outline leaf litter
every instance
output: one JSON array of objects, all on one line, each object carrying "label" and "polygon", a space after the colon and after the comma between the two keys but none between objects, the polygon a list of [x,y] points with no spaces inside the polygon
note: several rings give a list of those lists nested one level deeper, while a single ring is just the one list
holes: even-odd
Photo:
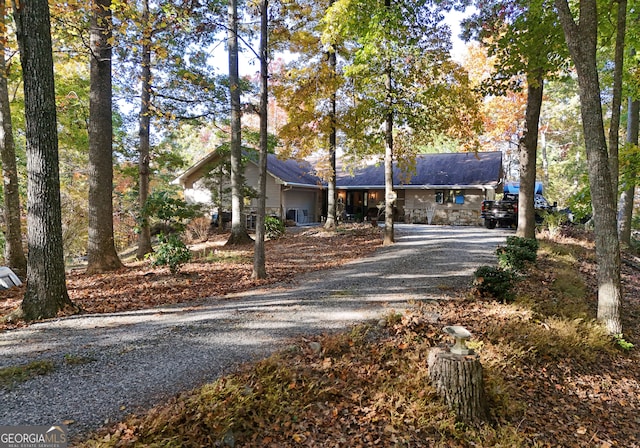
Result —
[{"label": "leaf litter", "polygon": [[[529,268],[526,279],[517,285],[517,300],[509,305],[479,298],[470,292],[452,300],[420,306],[408,314],[389,314],[384,321],[354,327],[351,332],[296,339],[287,350],[192,391],[186,392],[157,407],[100,431],[76,446],[98,446],[371,447],[640,447],[640,362],[637,346],[640,340],[640,272],[631,265],[623,265],[624,299],[622,313],[625,340],[637,347],[624,351],[596,324],[595,259],[589,239],[566,236],[555,240],[545,239],[536,265]],[[249,259],[242,263],[235,256],[231,266],[215,265],[217,285],[200,284],[208,268],[188,265],[179,281],[146,266],[130,267],[121,273],[117,284],[109,276],[84,276],[78,273],[70,275],[70,294],[92,312],[115,309],[136,309],[198,298],[183,290],[194,287],[208,296],[251,286]],[[462,322],[473,334],[470,344],[481,357],[492,420],[480,426],[462,425],[442,404],[428,382],[426,359],[429,349],[448,342],[441,327]],[[269,243],[273,276],[267,281],[290,281],[296,274],[344,263],[343,253],[362,257],[379,246],[379,234],[364,230],[353,235],[323,236],[299,234]],[[287,258],[299,250],[315,251],[318,257]],[[19,299],[2,297],[3,312]],[[567,285],[568,271],[585,285]],[[162,294],[146,292],[157,283],[163,284]],[[110,294],[117,294],[120,300],[110,301]]]}]

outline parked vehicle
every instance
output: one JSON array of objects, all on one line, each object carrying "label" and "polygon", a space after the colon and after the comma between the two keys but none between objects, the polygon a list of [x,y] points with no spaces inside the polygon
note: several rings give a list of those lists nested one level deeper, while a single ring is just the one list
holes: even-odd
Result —
[{"label": "parked vehicle", "polygon": [[516,226],[518,217],[518,194],[505,194],[502,200],[483,200],[481,207],[481,217],[483,218],[485,227],[489,229],[493,229],[497,226],[504,227]]},{"label": "parked vehicle", "polygon": [[[496,226],[505,227],[517,226],[518,218],[518,194],[506,193],[501,200],[494,201],[486,200],[482,202],[481,211],[481,216],[484,220],[485,227],[493,230]],[[545,212],[555,212],[557,207],[555,202],[552,206],[542,194],[535,194],[534,199],[534,206],[536,213],[536,222],[539,223],[543,222]]]}]

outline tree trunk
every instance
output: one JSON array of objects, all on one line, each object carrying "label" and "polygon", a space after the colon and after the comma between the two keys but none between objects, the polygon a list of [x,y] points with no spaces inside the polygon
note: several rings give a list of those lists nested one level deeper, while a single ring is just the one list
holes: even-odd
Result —
[{"label": "tree trunk", "polygon": [[386,118],[386,126],[385,137],[386,137],[384,166],[385,176],[385,223],[384,230],[383,245],[390,245],[395,242],[394,229],[393,213],[395,202],[395,193],[393,189],[393,116],[390,111]]},{"label": "tree trunk", "polygon": [[[336,211],[337,200],[336,181],[336,159],[337,137],[336,112],[336,91],[331,93],[331,110],[330,115],[331,125],[331,129],[329,137],[329,149],[330,169],[331,173],[327,183],[327,217],[324,228],[328,230],[335,229],[337,224]],[[334,50],[330,50],[328,54],[328,60],[331,72],[332,82],[336,75],[336,54]]]},{"label": "tree trunk", "polygon": [[455,412],[459,421],[476,424],[488,420],[487,406],[484,392],[483,371],[478,355],[457,355],[439,348],[434,348],[429,352],[428,365],[430,379],[437,392],[444,400],[446,405]]},{"label": "tree trunk", "polygon": [[546,189],[549,185],[549,164],[547,148],[547,141],[546,134],[548,130],[548,125],[544,125],[541,130],[540,128],[539,135],[540,139],[539,141],[541,157],[543,176],[543,184]]},{"label": "tree trunk", "polygon": [[611,174],[612,188],[614,195],[614,208],[617,208],[618,183],[619,171],[619,135],[622,95],[622,90],[625,40],[627,7],[627,0],[617,0],[618,4],[617,19],[617,27],[614,62],[611,121],[609,132],[609,162]]},{"label": "tree trunk", "polygon": [[29,320],[54,317],[62,310],[78,311],[67,294],[63,250],[56,108],[49,8],[47,0],[32,0],[27,2],[14,3],[14,13],[22,66],[24,84],[28,183],[27,194],[27,233],[28,247],[27,288],[21,307],[24,319]]},{"label": "tree trunk", "polygon": [[520,144],[520,186],[518,204],[518,215],[517,236],[528,238],[535,238],[535,210],[534,203],[536,172],[536,166],[539,120],[543,97],[543,85],[544,81],[540,75],[529,77],[527,89],[527,102],[525,118],[525,129]]},{"label": "tree trunk", "polygon": [[231,111],[231,131],[230,148],[231,170],[230,176],[232,199],[232,221],[231,233],[226,245],[237,245],[248,244],[252,241],[247,232],[244,217],[244,197],[243,193],[244,175],[242,161],[241,118],[240,85],[238,62],[238,9],[237,0],[230,0],[228,7],[228,18],[229,22],[227,43],[229,60],[229,76]]},{"label": "tree trunk", "polygon": [[622,298],[620,271],[620,257],[616,218],[615,200],[612,184],[602,113],[600,91],[596,60],[597,25],[598,21],[596,0],[580,0],[580,22],[574,22],[567,0],[555,0],[569,49],[577,72],[584,134],[595,227],[596,255],[598,262],[598,319],[604,323],[610,334],[622,334],[622,327],[620,317],[620,305]]},{"label": "tree trunk", "polygon": [[[620,243],[628,248],[631,244],[631,226],[633,214],[633,209],[635,193],[635,179],[638,173],[627,173],[624,177],[625,181],[619,203],[618,220]],[[627,143],[638,146],[640,105],[640,101],[629,99],[628,112],[627,137]]]},{"label": "tree trunk", "polygon": [[5,262],[22,279],[26,278],[27,262],[24,251],[22,241],[21,211],[15,150],[7,80],[7,73],[5,59],[5,49],[7,45],[7,35],[5,19],[7,5],[4,0],[0,0],[0,14],[2,18],[0,22],[0,122],[0,155],[2,166],[4,202],[4,216],[6,228],[5,235]]},{"label": "tree trunk", "polygon": [[91,79],[90,92],[89,141],[89,197],[88,262],[87,273],[97,273],[120,269],[123,265],[115,249],[113,223],[113,210],[112,193],[113,189],[112,114],[111,35],[111,0],[96,0],[93,7],[90,35],[90,75]]},{"label": "tree trunk", "polygon": [[252,276],[253,279],[262,279],[267,278],[265,252],[266,185],[267,173],[268,139],[268,58],[268,0],[261,0],[261,25],[260,46],[259,50],[260,54],[260,77],[261,81],[260,118],[260,139],[259,172],[258,187],[259,191],[257,211],[257,217],[254,250],[254,266]]},{"label": "tree trunk", "polygon": [[[149,27],[149,11],[148,0],[143,0],[143,6],[142,21],[144,26],[142,47],[141,100],[141,105],[139,123],[139,158],[138,162],[139,178],[139,194],[138,205],[140,209],[138,213],[142,214],[142,210],[146,203],[149,193],[150,169],[150,158],[151,86],[151,33]],[[138,246],[135,258],[142,259],[148,254],[153,252],[151,241],[150,228],[148,217],[142,215],[139,224]]]}]

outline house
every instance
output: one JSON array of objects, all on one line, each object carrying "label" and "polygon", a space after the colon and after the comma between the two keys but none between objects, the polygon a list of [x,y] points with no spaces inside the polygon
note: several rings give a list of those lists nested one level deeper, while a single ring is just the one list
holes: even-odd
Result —
[{"label": "house", "polygon": [[[394,166],[394,190],[397,196],[394,208],[394,219],[410,223],[422,223],[464,225],[482,225],[480,216],[481,202],[485,199],[493,199],[502,187],[502,152],[464,153],[423,154],[417,155],[414,168],[402,171],[398,166]],[[339,171],[337,176],[338,202],[342,202],[348,217],[354,216],[356,220],[365,216],[372,216],[378,207],[382,208],[385,194],[384,185],[384,167],[380,165],[371,165],[355,170],[351,173]]]},{"label": "house", "polygon": [[[402,222],[463,225],[481,225],[480,211],[482,199],[495,199],[495,194],[502,190],[502,152],[471,153],[419,154],[413,167],[404,171],[394,166],[394,189],[396,197],[394,208],[394,219]],[[267,213],[284,218],[299,224],[322,221],[327,209],[326,184],[316,175],[314,167],[310,163],[303,161],[278,159],[275,155],[269,155],[267,163]],[[376,217],[384,210],[385,187],[384,182],[384,167],[379,163],[348,170],[339,168],[336,177],[336,187],[338,194],[338,210],[343,219],[356,221]],[[212,162],[218,156],[213,152],[183,173],[177,180],[183,186],[186,200],[211,204],[211,194],[204,186],[203,179],[208,172]],[[246,185],[256,188],[258,181],[258,163],[249,160],[245,169]],[[245,204],[248,217],[255,209],[255,199]]]},{"label": "house", "polygon": [[[286,218],[298,224],[310,223],[320,221],[321,209],[323,202],[323,193],[325,188],[320,178],[316,176],[315,169],[309,162],[290,159],[282,160],[273,154],[269,154],[267,159],[266,200],[266,214]],[[190,167],[174,181],[183,187],[186,202],[210,204],[212,211],[215,207],[212,200],[212,194],[205,181],[212,168],[220,158],[219,152],[213,151],[195,164]],[[257,191],[259,169],[257,160],[247,156],[247,162],[245,166],[245,184]],[[245,202],[245,210],[249,227],[253,224],[252,216],[257,208],[257,202],[254,198]]]}]

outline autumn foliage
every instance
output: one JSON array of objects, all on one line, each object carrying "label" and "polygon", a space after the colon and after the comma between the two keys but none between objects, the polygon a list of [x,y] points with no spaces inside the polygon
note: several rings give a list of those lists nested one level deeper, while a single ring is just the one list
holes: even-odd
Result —
[{"label": "autumn foliage", "polygon": [[[564,235],[557,240],[541,239],[537,263],[527,268],[526,277],[515,286],[516,302],[504,304],[463,292],[451,299],[419,305],[411,313],[390,313],[384,320],[354,327],[349,332],[296,339],[286,350],[193,391],[185,393],[160,406],[108,428],[78,446],[181,446],[292,447],[296,446],[351,447],[388,446],[437,447],[640,447],[636,420],[640,406],[640,359],[636,348],[623,347],[607,335],[605,329],[595,322],[594,244]],[[490,424],[472,428],[456,422],[453,414],[442,405],[429,383],[426,359],[430,348],[449,343],[442,326],[462,323],[474,334],[469,344],[480,355],[485,371],[485,386],[491,417]],[[640,276],[632,255],[623,274],[627,295],[624,317],[628,333],[623,336],[629,344],[639,340]],[[295,244],[297,238],[328,250],[340,236],[322,237],[318,234],[287,237],[285,245]],[[370,235],[339,240],[353,249],[369,241],[376,245],[380,237]]]}]

